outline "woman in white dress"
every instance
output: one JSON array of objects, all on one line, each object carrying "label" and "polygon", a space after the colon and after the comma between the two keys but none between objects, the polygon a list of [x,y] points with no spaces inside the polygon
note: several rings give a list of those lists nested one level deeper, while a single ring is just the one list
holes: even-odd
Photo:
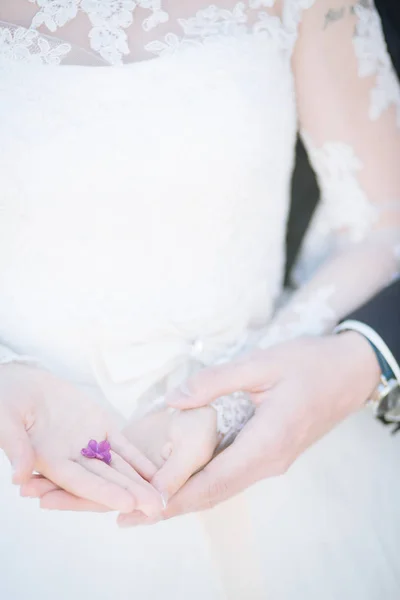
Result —
[{"label": "woman in white dress", "polygon": [[[159,491],[165,500],[210,459],[219,444],[229,443],[253,412],[245,397],[223,398],[212,408],[172,414],[162,406],[163,395],[195,370],[232,357],[256,345],[264,346],[305,333],[319,335],[389,282],[397,271],[400,245],[400,90],[387,53],[378,14],[370,0],[251,0],[247,2],[156,0],[6,0],[0,2],[0,334],[1,346],[0,395],[4,417],[15,408],[23,411],[24,425],[35,451],[34,468],[48,478],[30,482],[45,508],[61,508],[59,487],[81,495],[94,510],[93,500],[126,513],[133,508],[152,514],[162,509]],[[248,524],[240,522],[236,504],[226,505],[206,525],[220,556],[215,564],[199,520],[189,516],[151,528],[117,530],[113,513],[39,511],[34,502],[19,498],[5,457],[1,465],[0,526],[0,597],[9,600],[45,598],[166,599],[272,598],[276,600],[395,599],[400,591],[397,455],[383,432],[360,413],[309,451],[284,478],[265,482],[248,492],[249,516],[257,531],[254,556],[249,556]],[[321,186],[322,201],[307,238],[297,272],[298,290],[284,303],[282,292],[286,222],[296,129],[301,131]],[[80,457],[80,450],[91,436],[99,440],[107,433],[117,454],[111,467]],[[147,455],[154,465],[117,435],[113,412],[126,417],[125,435]],[[147,481],[159,466],[171,465],[157,492]],[[212,565],[221,566],[228,555],[232,572],[221,582]],[[3,448],[8,451],[15,437],[3,421]]]}]

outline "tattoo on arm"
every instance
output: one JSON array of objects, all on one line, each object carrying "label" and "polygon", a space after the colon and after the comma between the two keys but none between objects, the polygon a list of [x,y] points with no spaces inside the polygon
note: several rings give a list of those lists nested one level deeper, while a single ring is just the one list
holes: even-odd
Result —
[{"label": "tattoo on arm", "polygon": [[355,8],[356,6],[360,6],[367,9],[371,9],[374,7],[373,0],[358,0],[358,2],[352,6],[350,8],[350,13],[352,14],[356,14]]},{"label": "tattoo on arm", "polygon": [[325,29],[330,25],[335,22],[340,20],[340,19],[344,18],[346,12],[345,7],[343,7],[339,9],[329,9],[325,16],[324,29]]},{"label": "tattoo on arm", "polygon": [[325,16],[324,24],[323,29],[325,29],[330,25],[344,18],[348,12],[349,15],[356,15],[356,7],[359,6],[367,9],[371,9],[375,6],[373,0],[359,0],[347,8],[343,6],[337,9],[329,9]]}]

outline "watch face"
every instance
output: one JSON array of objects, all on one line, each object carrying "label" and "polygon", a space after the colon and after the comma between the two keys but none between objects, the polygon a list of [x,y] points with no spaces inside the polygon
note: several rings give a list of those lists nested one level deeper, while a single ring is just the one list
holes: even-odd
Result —
[{"label": "watch face", "polygon": [[389,385],[392,384],[390,392],[387,395],[382,401],[379,407],[378,412],[379,416],[384,416],[387,421],[396,422],[400,422],[400,388],[397,382],[393,380],[389,381]]}]

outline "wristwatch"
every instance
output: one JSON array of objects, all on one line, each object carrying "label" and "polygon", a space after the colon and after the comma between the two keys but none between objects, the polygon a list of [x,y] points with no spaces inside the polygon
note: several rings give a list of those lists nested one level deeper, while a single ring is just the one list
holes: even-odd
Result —
[{"label": "wristwatch", "polygon": [[380,381],[377,387],[366,403],[372,408],[373,415],[389,423],[400,423],[400,378],[397,377],[398,366],[387,346],[376,332],[364,324],[356,321],[346,321],[335,328],[334,333],[340,333],[346,331],[355,331],[361,334],[370,344],[375,354],[381,369]]},{"label": "wristwatch", "polygon": [[381,373],[380,382],[367,403],[372,407],[374,415],[379,418],[383,418],[389,422],[400,422],[400,386],[394,375],[392,370],[384,357],[381,353],[370,340],[368,340],[375,353],[381,368]]}]

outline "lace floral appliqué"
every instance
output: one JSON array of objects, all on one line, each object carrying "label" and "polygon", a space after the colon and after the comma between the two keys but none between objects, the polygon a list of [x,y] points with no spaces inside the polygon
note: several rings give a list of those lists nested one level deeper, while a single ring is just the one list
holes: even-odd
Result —
[{"label": "lace floral appliqu\u00e9", "polygon": [[275,0],[249,0],[249,7],[252,9],[257,9],[265,7],[266,8],[270,8],[274,6],[275,2]]},{"label": "lace floral appliqu\u00e9", "polygon": [[168,54],[173,54],[178,51],[193,47],[199,47],[206,41],[210,39],[215,40],[231,36],[244,35],[247,31],[247,22],[248,18],[245,3],[239,2],[234,6],[232,11],[221,9],[214,5],[212,5],[205,9],[198,11],[194,17],[187,19],[178,19],[178,23],[183,31],[184,36],[179,36],[174,33],[168,33],[163,40],[156,40],[146,45],[146,50],[160,56],[164,56]]},{"label": "lace floral appliqu\u00e9", "polygon": [[262,348],[267,348],[282,342],[305,335],[317,336],[322,334],[329,330],[335,323],[337,319],[337,315],[330,302],[335,293],[335,285],[328,285],[315,290],[310,293],[298,299],[286,309],[284,308],[281,313],[277,318],[277,322],[270,326],[260,340],[258,346]]},{"label": "lace floral appliqu\u00e9", "polygon": [[178,20],[186,36],[205,38],[209,36],[228,35],[235,35],[246,31],[245,25],[247,21],[246,7],[245,3],[241,2],[236,5],[232,11],[221,9],[213,5],[206,9],[198,11],[195,17],[186,20],[182,19]]},{"label": "lace floral appliqu\u00e9", "polygon": [[34,28],[38,28],[44,24],[51,32],[55,32],[58,28],[63,26],[76,17],[80,0],[28,0],[32,3],[35,3],[39,6],[40,10],[33,18],[31,26]]},{"label": "lace floral appliqu\u00e9", "polygon": [[58,28],[62,27],[75,18],[79,11],[85,13],[89,19],[92,27],[89,33],[90,45],[104,60],[113,65],[122,64],[122,59],[130,53],[127,41],[126,29],[133,23],[133,17],[136,6],[151,11],[150,16],[145,19],[142,24],[143,29],[147,31],[168,20],[168,15],[161,7],[161,0],[28,0],[38,5],[40,9],[33,19],[31,27],[36,28],[45,25],[51,32],[55,32]]},{"label": "lace floral appliqu\u00e9", "polygon": [[127,42],[127,36],[124,30],[132,24],[133,20],[133,14],[136,4],[134,0],[81,0],[81,8],[88,16],[92,26],[89,36],[92,49],[99,53],[105,60],[112,64],[120,64],[123,56],[129,55],[129,48]]},{"label": "lace floral appliqu\u00e9", "polygon": [[[303,9],[310,7],[315,0],[290,0],[284,3],[284,14],[282,19],[267,12],[275,5],[276,0],[249,0],[249,2],[236,2],[227,8],[212,4],[197,11],[192,17],[175,19],[173,28],[164,35],[163,39],[154,39],[143,46],[146,51],[158,56],[176,53],[194,46],[198,47],[210,41],[218,41],[247,34],[267,35],[279,49],[291,50],[297,37],[297,31]],[[169,14],[163,7],[163,0],[28,0],[38,6],[38,11],[31,21],[31,28],[36,29],[44,26],[53,33],[75,19],[79,13],[84,13],[90,22],[89,37],[90,48],[110,65],[121,65],[130,52],[127,30],[134,22],[136,9],[141,8],[141,27],[146,33],[169,21]],[[149,11],[148,16],[143,17],[143,11]]]},{"label": "lace floral appliqu\u00e9", "polygon": [[353,40],[355,51],[359,66],[358,73],[360,77],[376,76],[376,86],[371,90],[369,118],[375,120],[394,103],[397,114],[397,124],[400,128],[400,90],[394,70],[387,49],[380,19],[378,14],[374,7],[372,2],[359,2],[354,8],[354,13],[358,19]]},{"label": "lace floral appliqu\u00e9", "polygon": [[340,142],[327,142],[320,148],[316,148],[311,141],[309,136],[303,133],[303,137],[311,162],[319,180],[322,192],[322,205],[321,212],[325,217],[324,221],[329,225],[329,230],[340,232],[352,242],[361,242],[371,230],[379,215],[379,212],[375,205],[371,203],[358,181],[357,174],[363,167],[361,160],[355,154],[353,148],[347,144]]},{"label": "lace floral appliqu\u00e9", "polygon": [[293,44],[287,30],[283,27],[281,19],[266,12],[257,11],[252,26],[249,19],[249,9],[255,9],[263,7],[272,7],[276,0],[254,0],[247,6],[245,2],[240,2],[233,6],[232,10],[222,9],[214,5],[202,10],[197,11],[194,17],[186,19],[178,19],[178,23],[183,32],[182,36],[172,33],[168,33],[163,40],[156,40],[146,45],[146,50],[157,55],[173,54],[179,51],[192,47],[198,47],[210,41],[218,41],[240,37],[250,33],[258,35],[267,35],[271,39],[275,46],[283,50],[291,48]]},{"label": "lace floral appliqu\u00e9", "polygon": [[58,65],[62,60],[71,50],[71,46],[67,43],[59,42],[51,42],[34,30],[30,30],[20,27],[2,27],[0,24],[0,56],[10,60],[39,64]]}]

